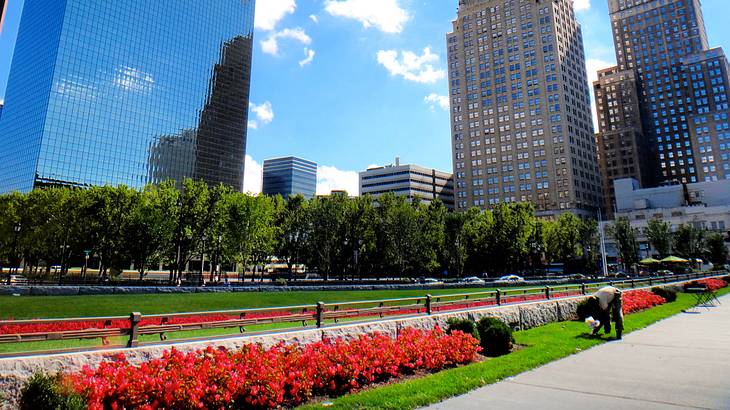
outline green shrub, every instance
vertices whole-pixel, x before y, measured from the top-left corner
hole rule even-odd
[[[668,302],[672,302],[676,301],[677,297],[677,291],[670,287],[655,287],[651,289],[653,293],[663,298]]]
[[[480,340],[480,337],[475,323],[472,320],[466,319],[450,318],[446,321],[448,326],[446,332],[448,334],[458,330],[464,333],[474,335],[475,339]]]
[[[86,406],[82,397],[69,391],[63,384],[60,375],[53,376],[42,373],[37,373],[30,378],[21,391],[20,410],[34,410],[38,409],[51,410],[84,410]]]
[[[724,276],[726,277],[722,277],[722,281],[723,279],[726,283],[730,284],[730,276]]]
[[[477,323],[477,328],[480,339],[480,343],[483,350],[483,354],[493,357],[500,356],[509,353],[512,347],[514,341],[511,328],[498,319],[489,317],[484,317]]]

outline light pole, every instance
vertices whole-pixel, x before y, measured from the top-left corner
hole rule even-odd
[[[61,247],[61,263],[59,271],[59,276],[58,285],[62,285],[62,280],[65,268],[66,258],[66,250],[68,246],[64,240],[64,244]]]
[[[17,274],[18,268],[20,264],[20,258],[18,250],[18,237],[20,232],[22,228],[19,223],[14,226],[14,237],[13,252],[16,259],[15,273]],[[11,286],[12,270],[13,269],[9,269],[8,274],[7,284]]]
[[[199,281],[198,285],[200,286],[204,285],[204,277],[205,253],[205,248],[207,240],[207,236],[204,234],[202,237],[201,259],[201,263]]]

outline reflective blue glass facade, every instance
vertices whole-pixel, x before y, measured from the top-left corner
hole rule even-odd
[[[280,158],[265,160],[263,167],[263,179],[262,192],[266,195],[282,195],[285,199],[292,195],[300,194],[307,198],[311,198],[316,194],[317,174],[317,164],[310,161],[294,157],[288,157],[284,158]]]
[[[171,178],[189,177],[242,190],[244,167],[253,34],[254,0],[190,0],[133,2],[114,0],[26,0],[11,70],[0,127],[0,193],[15,190],[25,191],[47,185],[125,185],[137,187]]]

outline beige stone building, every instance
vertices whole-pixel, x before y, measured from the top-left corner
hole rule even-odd
[[[374,199],[386,193],[393,193],[399,196],[406,196],[410,202],[416,198],[427,205],[438,198],[449,209],[454,209],[454,188],[452,175],[446,172],[411,164],[400,164],[400,159],[396,158],[395,164],[381,167],[374,167],[359,173],[359,195],[370,194]]]
[[[474,206],[486,209],[501,203],[529,201],[533,203],[539,215],[549,217],[569,210],[581,215],[592,215],[601,204],[602,194],[592,119],[581,29],[575,18],[572,0],[459,0],[458,17],[453,23],[453,31],[447,34],[452,136],[452,146],[456,209],[463,211]]]

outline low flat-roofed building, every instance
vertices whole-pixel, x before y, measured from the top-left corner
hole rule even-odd
[[[454,209],[454,195],[453,174],[446,172],[411,164],[401,165],[398,157],[395,164],[382,167],[375,167],[359,173],[359,195],[369,194],[375,198],[386,193],[405,196],[410,200],[417,198],[424,203],[429,203],[438,198],[449,209]]]

